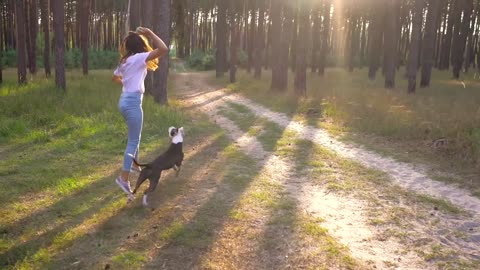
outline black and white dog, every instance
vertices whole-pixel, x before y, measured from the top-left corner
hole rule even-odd
[[[176,176],[178,176],[184,158],[183,147],[183,127],[178,128],[170,127],[168,131],[172,141],[168,149],[153,161],[147,164],[139,164],[132,155],[133,163],[141,168],[142,168],[134,189],[132,193],[129,197],[130,202],[133,198],[133,194],[135,194],[144,181],[148,179],[150,184],[148,189],[144,193],[142,204],[147,207],[148,203],[147,200],[149,193],[154,191],[159,181],[162,171],[173,168],[176,172]]]

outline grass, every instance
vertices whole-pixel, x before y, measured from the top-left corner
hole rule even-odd
[[[187,113],[173,98],[169,107],[157,106],[149,96],[144,99],[145,122],[142,135],[141,160],[149,160],[163,150],[168,142],[166,130],[171,125],[184,125],[187,133],[185,165],[178,179],[167,173],[150,199],[152,209],[144,209],[138,200],[127,206],[123,195],[112,182],[118,173],[125,143],[125,127],[116,105],[121,90],[110,82],[111,71],[95,71],[85,78],[77,71],[67,72],[67,92],[63,93],[54,87],[52,79],[46,80],[40,75],[29,79],[29,85],[16,87],[14,70],[4,70],[5,83],[0,90],[0,202],[3,206],[0,212],[0,269],[56,269],[71,268],[90,269],[191,268],[197,266],[216,268],[248,268],[253,265],[263,267],[301,263],[312,268],[321,265],[356,268],[357,262],[350,258],[347,251],[326,235],[316,234],[312,225],[310,232],[302,229],[303,224],[316,221],[299,214],[294,202],[289,200],[279,184],[264,178],[262,166],[243,154],[227,139],[222,130],[210,123],[204,115]],[[265,145],[272,149],[282,150],[268,137],[281,130],[261,120]],[[299,250],[307,246],[316,250],[315,254],[290,253],[288,240],[295,244]],[[272,254],[271,261],[265,263],[262,254]],[[283,244],[279,250],[276,245],[262,245],[269,241]],[[289,254],[289,259],[284,259],[284,254]]]
[[[341,195],[352,196],[367,203],[368,223],[378,229],[378,240],[383,242],[393,237],[407,246],[418,237],[412,230],[417,222],[421,223],[429,222],[429,230],[440,224],[433,220],[428,222],[433,210],[446,215],[455,215],[458,219],[465,213],[455,206],[444,200],[408,191],[394,185],[385,174],[376,170],[366,168],[353,161],[346,160],[337,156],[333,153],[309,141],[296,139],[294,134],[288,134],[272,123],[260,117],[256,117],[246,108],[237,104],[229,104],[222,109],[222,114],[241,127],[244,132],[256,127],[261,123],[260,129],[269,124],[277,127],[266,134],[270,141],[275,141],[274,153],[282,156],[291,160],[297,176],[301,176],[318,185],[322,185],[327,192],[333,192]],[[329,238],[328,233],[321,225],[322,220],[318,221],[310,219],[303,220],[299,218],[294,219],[282,217],[277,219],[275,223],[289,224],[295,222],[304,235],[315,237],[324,236],[324,240]],[[468,269],[473,269],[477,266],[475,261],[467,262],[458,256],[445,257],[443,253],[431,252],[426,255],[420,250],[416,250],[420,255],[428,260],[433,260],[439,265],[461,265]],[[256,192],[251,195],[259,204],[267,202],[271,205],[272,196],[265,192]],[[435,240],[429,238],[427,242],[417,244],[428,249]],[[328,254],[335,254],[338,244],[334,247],[330,247]],[[260,140],[262,133],[251,133]],[[456,237],[464,238],[461,232],[457,232]],[[275,190],[273,187],[267,190]]]
[[[478,126],[480,95],[480,83],[473,78],[473,74],[464,74],[465,89],[459,81],[452,80],[449,72],[434,71],[432,81],[432,86],[427,89],[419,89],[415,95],[406,94],[406,80],[401,79],[402,69],[397,74],[397,89],[385,91],[381,77],[374,81],[367,80],[367,70],[363,69],[350,73],[342,69],[329,69],[324,77],[313,74],[308,75],[307,98],[296,99],[293,95],[292,84],[286,93],[270,93],[270,74],[265,71],[262,80],[254,80],[252,76],[244,72],[238,73],[238,82],[227,87],[241,93],[273,110],[286,113],[294,119],[314,126],[323,128],[343,140],[355,141],[381,153],[409,162],[430,163],[434,169],[431,173],[433,178],[442,178],[438,172],[442,175],[453,172],[459,174],[461,178],[448,178],[448,182],[461,183],[478,194],[478,166],[480,162],[480,130]],[[446,138],[449,142],[444,146],[433,150],[431,142],[439,138]],[[293,74],[289,73],[289,81],[293,83]],[[226,85],[225,81],[221,79],[215,82]]]

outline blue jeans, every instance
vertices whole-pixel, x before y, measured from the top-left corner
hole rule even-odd
[[[123,116],[128,128],[128,140],[125,152],[124,151],[123,171],[130,171],[133,161],[130,154],[138,158],[139,147],[140,143],[143,120],[143,114],[142,105],[143,93],[122,93],[120,97],[118,106],[119,110]]]

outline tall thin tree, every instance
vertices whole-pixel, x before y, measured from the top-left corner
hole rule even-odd
[[[36,43],[38,31],[38,9],[37,0],[28,0],[28,17],[27,15],[28,20],[27,33],[29,37],[28,47],[28,56],[29,70],[31,74],[36,74],[37,70],[37,65],[36,61],[37,49]]]
[[[228,1],[224,0],[218,0],[217,2],[218,8],[217,21],[216,32],[217,30],[216,37],[216,77],[222,77],[226,69],[225,65],[226,63],[226,53],[227,25],[226,21]]]
[[[452,45],[452,55],[453,77],[457,80],[460,76],[460,72],[463,65],[465,49],[466,45],[467,37],[470,30],[470,24],[471,16],[473,8],[473,0],[459,0],[459,11],[463,11],[463,14],[459,13],[460,18],[458,18],[457,23],[458,23],[454,30],[454,41]]]
[[[89,8],[90,10],[89,3],[91,1],[82,1],[80,8],[80,45],[82,53],[82,67],[83,73],[84,75],[88,75],[88,47],[89,41],[88,37],[89,37],[88,31],[89,15]]]
[[[370,80],[375,80],[377,71],[378,71],[380,64],[380,54],[383,42],[383,28],[385,17],[385,7],[379,2],[382,0],[371,1],[372,5],[370,7],[370,20],[368,32],[369,33],[368,50],[368,61],[369,67],[368,76]]]
[[[385,67],[385,88],[395,88],[395,81],[396,63],[397,55],[398,33],[399,16],[400,0],[387,0],[386,7],[387,7],[385,29],[385,50],[384,54],[385,60],[384,59]]]
[[[298,96],[306,96],[306,86],[307,78],[306,74],[307,70],[307,54],[308,48],[307,46],[309,38],[310,24],[310,8],[308,0],[299,0],[299,32],[297,46],[295,76],[294,82],[295,94]]]
[[[64,44],[65,33],[64,31],[65,19],[64,0],[51,0],[53,15],[54,44],[55,46],[55,82],[57,87],[66,90],[65,66],[64,55]]]
[[[329,50],[329,42],[330,28],[331,4],[330,0],[325,0],[324,2],[323,17],[323,26],[321,42],[321,47],[319,56],[318,73],[318,74],[323,76],[325,71],[327,57],[327,53]]]
[[[26,76],[26,35],[25,14],[25,10],[24,1],[15,1],[15,5],[16,11],[15,9],[16,27],[16,33],[17,41],[16,39],[17,49],[17,66],[18,84],[26,84],[27,81]]]
[[[280,49],[280,58],[278,61],[279,69],[278,86],[278,90],[282,91],[286,91],[288,88],[288,75],[290,59],[290,50],[293,32],[293,22],[294,12],[297,7],[297,0],[284,0],[283,11],[283,27],[281,36]]]
[[[408,85],[408,93],[415,93],[416,87],[416,80],[418,67],[418,63],[420,52],[421,34],[423,18],[423,11],[425,0],[415,0],[415,7],[413,11],[414,13],[413,15],[411,40],[409,48],[409,52],[407,69]]]
[[[50,60],[50,26],[49,28],[50,22],[50,7],[50,1],[48,0],[40,0],[41,16],[41,21],[44,39],[43,61],[44,63],[45,74],[47,78],[50,77],[51,73]]]
[[[164,42],[168,48],[170,48],[171,20],[171,4],[170,0],[158,0],[154,2],[154,9],[157,15],[154,23],[157,32],[159,36]],[[168,70],[169,64],[169,55],[165,55],[160,59],[159,63],[159,67],[154,73],[154,86],[153,93],[154,99],[157,103],[164,104],[168,104],[167,89]]]
[[[258,27],[256,33],[257,35],[255,45],[256,43],[254,54],[255,55],[254,60],[255,71],[254,72],[254,76],[257,80],[261,78],[263,59],[263,55],[265,44],[265,31],[264,27],[265,15],[265,1],[267,0],[259,0],[258,2],[259,14],[258,23]]]
[[[237,35],[238,37],[237,30],[237,14],[236,10],[237,0],[230,0],[230,40],[230,63],[229,78],[231,83],[232,83],[236,82],[237,60],[237,46],[238,42]]]
[[[282,18],[281,14],[283,1],[272,1],[271,8],[270,7],[271,34],[270,39],[271,37],[271,48],[270,63],[272,71],[271,90],[281,90],[281,86],[279,85],[281,69],[280,65],[282,48],[281,46],[282,32]]]
[[[430,0],[428,4],[425,27],[425,32],[422,47],[422,67],[420,88],[429,87],[431,78],[431,74],[434,62],[435,45],[437,28],[438,25],[437,22],[439,15],[440,17],[441,5],[443,5],[444,0]]]

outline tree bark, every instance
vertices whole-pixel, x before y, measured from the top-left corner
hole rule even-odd
[[[366,47],[366,25],[366,21],[365,17],[362,17],[362,25],[360,39],[360,64],[362,69],[365,63]]]
[[[369,68],[368,76],[371,81],[375,80],[377,71],[378,71],[380,64],[380,53],[383,41],[383,27],[385,19],[385,11],[383,7],[376,6],[380,3],[377,0],[371,7],[370,14],[371,12],[371,17],[369,25],[369,44],[368,48]]]
[[[217,29],[216,50],[216,77],[222,77],[226,69],[226,55],[227,25],[226,20],[227,12],[227,8],[228,2],[225,0],[219,0],[217,4],[218,6],[217,24],[216,31]]]
[[[52,0],[53,22],[54,37],[55,51],[55,81],[57,88],[62,88],[60,89],[66,90],[65,70],[64,55],[64,39],[65,35],[64,31],[65,19],[64,0]]]
[[[285,0],[283,7],[284,12],[283,14],[284,20],[282,32],[282,36],[280,44],[281,48],[280,49],[281,52],[279,62],[279,69],[278,86],[278,90],[283,92],[288,89],[288,79],[290,52],[290,48],[292,37],[293,29],[293,15],[294,11],[292,6],[290,0]]]
[[[293,9],[293,19],[292,36],[290,45],[291,47],[290,51],[291,55],[290,57],[291,59],[291,69],[294,73],[296,66],[296,48],[298,37],[298,19],[299,13],[297,3],[295,3],[299,0],[294,0],[295,5]]]
[[[318,3],[314,4],[313,11],[312,10],[313,24],[311,29],[312,33],[312,48],[311,69],[312,73],[318,72],[317,71],[318,67],[318,61],[320,49],[321,48],[320,43],[321,18],[320,13],[320,8],[321,6],[319,1]]]
[[[330,0],[325,0],[324,4],[324,8],[323,17],[324,17],[323,24],[322,38],[321,45],[321,49],[319,57],[318,72],[319,75],[323,76],[325,71],[326,63],[327,58],[326,57],[328,50],[328,44],[330,29],[330,16],[331,4]]]
[[[452,40],[453,25],[455,24],[455,17],[454,19],[456,12],[456,2],[453,1],[457,1],[459,0],[455,0],[450,2],[449,7],[448,18],[447,22],[448,22],[445,35],[443,40],[441,57],[439,65],[439,69],[441,70],[445,69],[449,69]]]
[[[50,24],[49,15],[49,0],[40,0],[41,10],[41,20],[44,37],[44,53],[43,58],[44,64],[45,74],[47,78],[50,77],[51,73],[50,60],[50,37],[49,22]]]
[[[177,44],[177,57],[182,59],[185,58],[186,53],[185,50],[185,34],[186,30],[185,23],[185,0],[178,0],[173,2],[176,15],[175,17],[176,25],[176,30],[177,36],[176,34]]]
[[[281,86],[279,85],[281,69],[280,64],[282,52],[281,42],[282,36],[282,22],[281,13],[283,1],[280,2],[272,3],[270,11],[271,29],[271,51],[270,62],[272,69],[272,73],[271,90],[281,90]]]
[[[81,12],[80,23],[80,45],[82,53],[82,67],[83,75],[88,75],[88,45],[89,43],[88,36],[89,38],[88,31],[89,6],[89,1],[82,1],[80,8]]]
[[[154,2],[154,10],[157,12],[158,16],[155,23],[159,36],[164,42],[169,49],[170,47],[171,19],[170,7],[171,3],[170,0],[158,0]],[[158,103],[168,105],[167,88],[168,71],[169,63],[169,55],[167,54],[160,59],[159,63],[159,67],[154,73],[154,87],[153,92],[154,100]]]
[[[21,84],[26,84],[27,80],[26,79],[26,37],[25,12],[24,1],[15,1],[16,15],[15,13],[16,23],[16,30],[17,42],[16,40],[17,48],[17,66],[18,84],[23,85]]]
[[[29,43],[27,44],[28,48],[28,64],[29,70],[31,74],[36,74],[37,70],[36,59],[36,42],[38,30],[38,9],[37,0],[28,0],[28,23],[27,27],[28,27],[27,31]]]
[[[257,79],[261,79],[263,55],[265,44],[265,31],[264,27],[265,15],[265,0],[259,0],[258,7],[259,7],[259,11],[258,26],[256,33],[257,35],[255,45],[256,43],[254,54],[255,55],[254,62],[255,71],[254,72],[254,77]]]
[[[455,36],[452,51],[453,78],[457,79],[460,77],[460,73],[463,63],[466,44],[468,34],[470,30],[470,24],[471,16],[473,8],[473,0],[464,0],[460,3],[462,4],[460,8],[463,9],[463,15],[461,19],[461,23],[458,24],[458,31],[455,31]]]
[[[306,96],[307,76],[306,78],[307,65],[306,60],[308,47],[307,46],[309,38],[310,24],[310,17],[309,19],[310,8],[307,0],[299,0],[300,7],[299,16],[299,33],[297,45],[297,54],[295,74],[295,78],[294,83],[296,96]]]
[[[140,5],[140,0],[130,0],[130,5],[129,24],[129,30],[130,30],[134,31],[139,25],[140,27],[140,12],[141,14]]]
[[[388,0],[387,5],[386,19],[385,40],[385,79],[385,88],[389,89],[395,87],[395,74],[396,68],[397,50],[398,36],[399,4],[399,0]]]
[[[235,9],[236,1],[238,0],[231,0],[230,3],[230,36],[231,40],[230,51],[230,62],[229,77],[230,83],[234,83],[236,82],[237,60],[237,45],[238,43],[237,38],[236,7]]]
[[[468,39],[466,51],[465,62],[464,68],[465,72],[469,72],[468,71],[472,62],[474,62],[474,53],[475,55],[474,48],[474,34],[475,26],[477,22],[478,18],[478,10],[480,6],[480,2],[477,1],[477,4],[473,13],[469,28]]]
[[[254,0],[249,0],[250,11],[251,15],[250,18],[251,20],[249,26],[248,42],[247,53],[248,58],[247,62],[247,66],[246,69],[248,73],[250,73],[252,69],[254,60],[253,59],[254,48],[255,44],[255,40],[256,18],[256,4]]]
[[[431,74],[434,62],[435,45],[436,41],[437,23],[438,17],[440,17],[441,5],[443,5],[443,0],[430,0],[428,6],[425,28],[425,31],[422,49],[422,67],[420,87],[422,88],[430,86]]]
[[[420,52],[421,34],[423,18],[423,11],[425,0],[415,0],[415,7],[413,16],[412,27],[412,35],[411,42],[409,48],[409,52],[407,69],[408,85],[408,93],[415,93],[416,89],[416,81],[418,65],[419,56]]]

